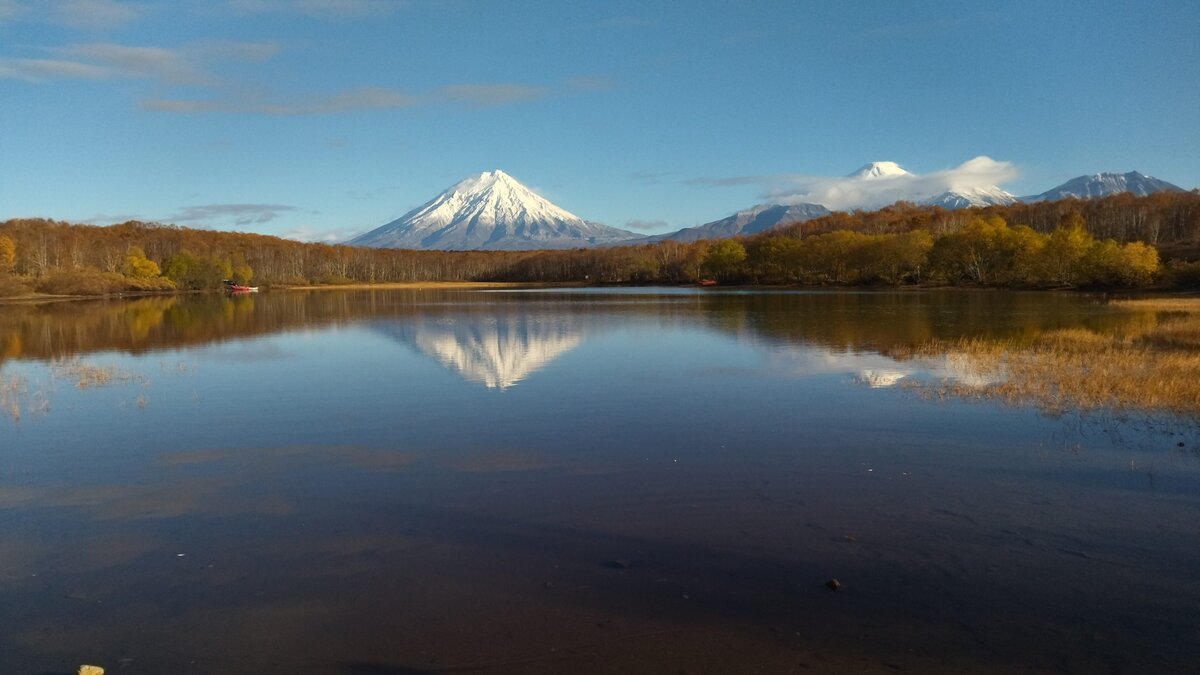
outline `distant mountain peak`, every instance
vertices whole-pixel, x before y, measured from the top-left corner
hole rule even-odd
[[[912,175],[897,163],[889,161],[875,161],[867,164],[852,173],[847,177],[865,179],[876,179]]]
[[[585,220],[545,199],[503,171],[496,169],[468,177],[451,186],[435,198],[395,220],[351,240],[349,244],[382,248],[407,248],[457,250],[478,249],[530,249],[569,248],[621,241],[635,237],[633,233]]]
[[[1184,191],[1172,184],[1141,173],[1135,170],[1124,173],[1106,172],[1079,176],[1040,194],[1022,198],[1026,201],[1032,202],[1041,201],[1050,201],[1068,198],[1089,199],[1127,192],[1141,196],[1163,191]]]

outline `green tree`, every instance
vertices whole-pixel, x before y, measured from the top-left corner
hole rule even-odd
[[[198,256],[185,249],[164,261],[164,274],[182,287],[192,289],[210,289],[219,287],[223,280],[232,278],[232,266],[228,260],[210,256],[206,257]]]
[[[758,238],[752,241],[747,251],[747,265],[755,276],[765,281],[786,283],[797,280],[800,266],[801,240],[791,237],[773,235]]]
[[[930,234],[922,229],[895,235],[882,235],[868,246],[872,272],[879,279],[890,284],[899,284],[907,281],[920,282],[922,273],[927,264],[930,251],[933,246],[933,240]]]
[[[740,242],[730,239],[725,239],[717,242],[710,247],[703,259],[701,265],[704,271],[721,279],[727,279],[736,275],[741,265],[747,258],[746,248]]]

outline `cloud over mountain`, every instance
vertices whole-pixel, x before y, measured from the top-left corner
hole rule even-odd
[[[847,176],[835,177],[805,176],[778,176],[767,179],[768,187],[765,198],[780,204],[817,203],[834,210],[881,207],[901,200],[918,202],[946,192],[975,190],[994,186],[1015,179],[1019,173],[1013,164],[979,155],[955,167],[920,175],[902,170],[880,174],[865,170],[872,167],[889,163],[876,163]]]

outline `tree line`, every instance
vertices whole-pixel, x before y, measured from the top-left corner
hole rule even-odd
[[[133,221],[102,227],[38,219],[14,219],[0,223],[0,296],[30,292],[97,295],[125,291],[218,288],[223,279],[262,285],[283,285],[442,281],[504,281],[679,284],[711,279],[724,283],[840,285],[861,284],[940,284],[986,286],[1049,287],[1079,286],[1134,287],[1158,282],[1200,284],[1200,262],[1190,261],[1200,248],[1200,192],[1137,195],[1124,194],[1091,200],[1073,200],[949,211],[902,202],[879,210],[836,213],[755,236],[714,241],[674,242],[583,249],[532,251],[427,251],[376,249],[293,241],[265,235],[207,231]]]

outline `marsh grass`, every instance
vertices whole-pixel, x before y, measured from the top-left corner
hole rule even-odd
[[[26,379],[20,376],[7,377],[0,373],[0,412],[10,417],[15,421],[20,421],[22,412],[21,399],[27,390]]]
[[[103,366],[84,362],[77,358],[54,360],[50,365],[51,374],[56,378],[73,382],[77,389],[85,389],[108,386],[113,384],[136,383],[147,387],[150,381],[146,376],[123,370],[111,365]]]
[[[973,338],[950,341],[932,341],[895,354],[896,358],[945,359],[952,374],[936,383],[908,383],[927,394],[1000,400],[1013,405],[1032,405],[1050,412],[1105,409],[1150,412],[1166,412],[1200,417],[1200,301],[1125,301],[1117,307],[1134,310],[1155,309],[1162,313],[1150,313],[1151,320],[1136,323],[1134,328],[1108,333],[1076,328],[1049,331],[1028,342],[1002,341]]]

